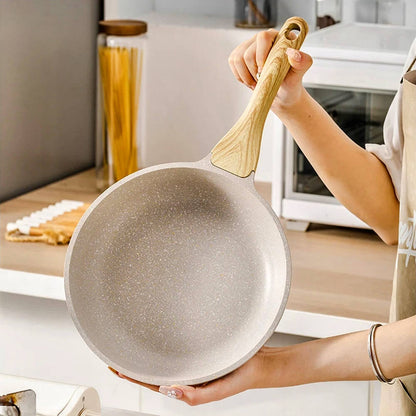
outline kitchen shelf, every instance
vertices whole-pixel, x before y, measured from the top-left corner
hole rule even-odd
[[[312,337],[324,337],[368,328],[372,322],[387,322],[396,248],[385,245],[372,231],[315,225],[306,233],[287,230],[286,233],[291,251],[292,261],[292,285],[287,308],[278,327],[279,332]],[[33,296],[64,301],[63,267],[67,246],[51,246],[41,243],[15,243],[7,242],[4,237],[6,224],[37,210],[64,199],[73,199],[91,202],[98,196],[95,186],[95,170],[88,170],[0,204],[0,292]],[[270,183],[258,183],[257,188],[262,195],[270,201]]]
[[[174,26],[199,28],[212,29],[219,29],[243,31],[243,32],[247,33],[247,29],[234,27],[234,18],[232,17],[205,16],[201,15],[189,15],[170,13],[149,12],[145,14],[140,14],[140,20],[143,20],[147,22],[151,31],[153,26]]]

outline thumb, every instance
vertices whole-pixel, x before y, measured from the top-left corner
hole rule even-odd
[[[292,48],[287,48],[286,53],[288,57],[288,60],[291,66],[289,73],[290,73],[291,82],[297,83],[301,81],[304,75],[311,66],[313,62],[312,57],[307,54]]]

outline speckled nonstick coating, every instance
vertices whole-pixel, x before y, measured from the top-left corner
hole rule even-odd
[[[288,246],[279,220],[268,204],[259,196],[254,187],[254,171],[244,178],[213,165],[212,159],[218,153],[215,147],[211,155],[198,162],[164,164],[139,171],[117,182],[94,201],[79,223],[71,240],[65,263],[65,289],[68,308],[78,330],[92,351],[108,365],[128,376],[146,383],[158,385],[183,384],[197,384],[217,378],[237,368],[255,354],[273,333],[283,313],[289,293],[290,279],[290,262]]]

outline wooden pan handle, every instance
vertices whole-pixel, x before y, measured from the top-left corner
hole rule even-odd
[[[260,151],[261,139],[266,118],[278,90],[290,67],[286,53],[287,48],[299,49],[303,42],[308,31],[307,23],[302,18],[292,17],[286,21],[280,31],[268,56],[259,80],[248,104],[244,112],[235,124],[213,149],[211,153],[211,163],[220,168],[241,177],[246,177],[256,169]],[[289,33],[293,30],[300,31],[295,39],[289,39]]]

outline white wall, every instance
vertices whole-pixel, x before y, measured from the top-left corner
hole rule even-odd
[[[243,111],[251,96],[251,91],[235,80],[228,66],[228,57],[231,51],[243,40],[247,38],[247,34],[244,30],[203,28],[188,26],[149,25],[149,36],[148,43],[145,104],[146,118],[146,135],[145,158],[146,165],[177,161],[193,161],[201,159],[207,155],[216,143],[232,126]],[[275,115],[271,115],[266,127],[263,141],[262,152],[257,173],[257,179],[271,181],[272,163],[272,147],[275,136],[273,119]]]
[[[128,19],[137,18],[140,14],[149,12],[153,11],[154,7],[154,0],[104,0],[104,7],[105,19]]]

